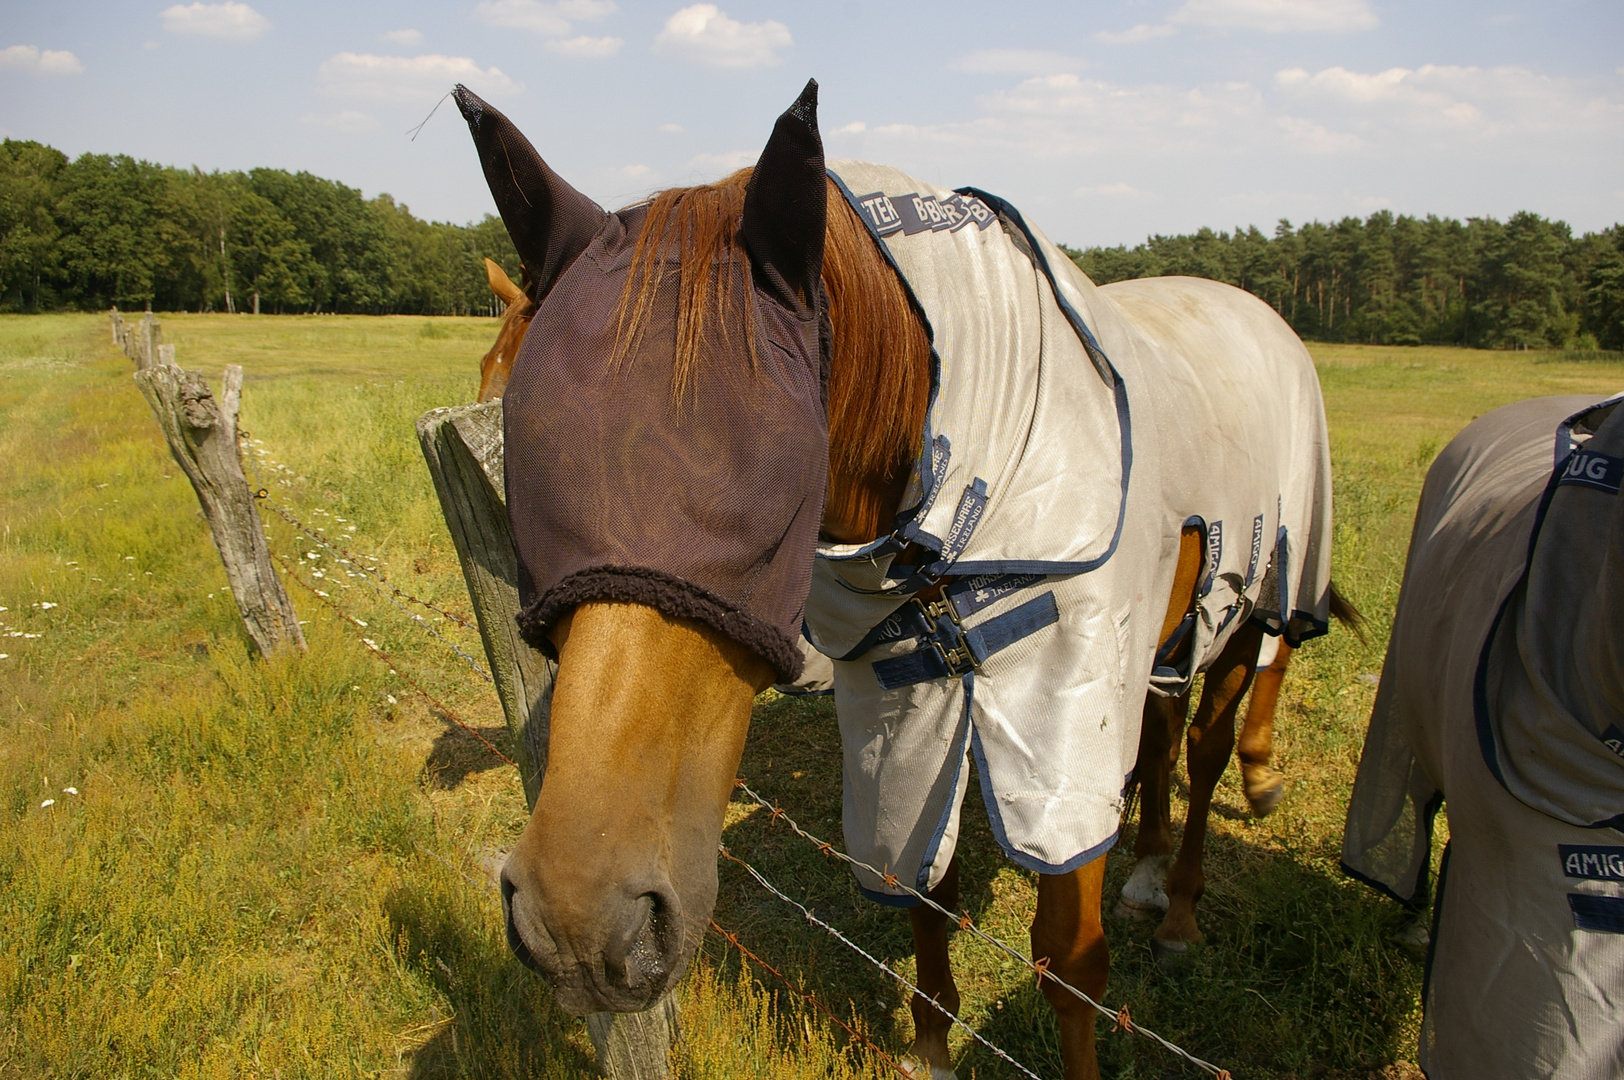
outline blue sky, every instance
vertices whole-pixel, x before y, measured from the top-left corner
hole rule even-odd
[[[1151,233],[1361,215],[1374,211],[1503,216],[1526,208],[1591,231],[1624,219],[1624,5],[1615,0],[1500,0],[1387,3],[1380,0],[1127,0],[1110,3],[788,3],[748,0],[686,5],[680,0],[472,0],[431,4],[282,0],[174,3],[0,0],[0,133],[47,142],[69,153],[114,152],[207,170],[270,166],[309,171],[406,202],[419,216],[465,222],[492,210],[462,123],[448,103],[412,143],[405,134],[459,80],[509,113],[556,168],[606,206],[622,205],[655,188],[713,178],[754,159],[774,120],[810,75],[822,84],[821,119],[828,153],[891,163],[944,186],[976,185],[1006,197],[1057,240],[1078,245],[1134,242]]]

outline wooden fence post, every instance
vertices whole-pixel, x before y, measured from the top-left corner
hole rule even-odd
[[[171,452],[196,491],[250,638],[262,655],[269,655],[286,645],[306,647],[293,606],[272,564],[262,522],[242,470],[237,447],[237,421],[243,373],[239,365],[227,365],[220,399],[214,399],[201,372],[184,370],[172,364],[142,364],[134,377],[161,425]],[[143,344],[153,339],[145,332]]]
[[[514,745],[528,805],[533,808],[546,766],[548,721],[555,664],[521,639],[515,619],[519,609],[517,560],[506,511],[503,472],[503,438],[501,401],[430,411],[417,421],[417,431],[459,558],[493,678]]]
[[[528,805],[533,809],[546,767],[549,714],[556,665],[520,638],[515,618],[519,611],[517,559],[505,503],[502,401],[433,410],[419,418],[416,429],[457,551],[496,687],[513,740]],[[614,1080],[665,1080],[669,1075],[668,1053],[679,1032],[678,1005],[670,990],[652,1008],[640,1013],[597,1013],[585,1018],[603,1073]]]

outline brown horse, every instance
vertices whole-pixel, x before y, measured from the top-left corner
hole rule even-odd
[[[488,357],[480,396],[505,394],[509,507],[521,564],[521,629],[557,657],[546,775],[529,823],[501,874],[510,946],[553,984],[558,1003],[570,1013],[646,1009],[688,966],[716,899],[716,849],[756,692],[800,669],[797,640],[815,544],[865,544],[888,536],[915,482],[933,390],[933,338],[915,300],[823,163],[813,83],[780,119],[758,164],[712,185],[662,192],[647,203],[608,215],[557,177],[507,119],[461,87],[455,93],[528,278],[522,296],[511,298],[502,334],[524,337],[516,355],[500,341]],[[1131,524],[1148,603],[1167,597],[1159,634],[1122,608],[1123,671],[1148,676],[1152,657],[1207,672],[1192,731],[1192,765],[1227,761],[1230,744],[1219,738],[1251,682],[1264,627],[1243,617],[1203,640],[1174,638],[1211,587],[1214,531],[1185,527],[1185,502],[1211,478],[1170,471]],[[1106,842],[1094,856],[1040,874],[1031,948],[1051,973],[1099,998],[1110,967],[1100,908]],[[960,1002],[947,961],[947,920],[926,907],[910,908],[922,992],[953,1012]],[[1092,1011],[1048,979],[1040,987],[1057,1012],[1067,1080],[1097,1076]],[[1235,290],[1197,284],[1178,287],[1231,313],[1231,325],[1260,325],[1269,349],[1307,356],[1274,314]],[[913,1055],[935,1077],[951,1075],[945,1016],[916,998]],[[934,603],[952,582],[935,547],[900,545],[895,565],[921,568],[920,603]],[[1091,309],[1129,355],[1135,340],[1114,305],[1156,307],[1155,293],[1122,287]],[[1133,448],[1146,471],[1177,420],[1168,415],[1135,432]],[[1199,864],[1168,882],[1179,911],[1191,910],[1200,891]],[[958,907],[956,856],[929,890],[944,907]],[[1253,533],[1252,570],[1260,571],[1261,514]],[[1174,926],[1178,941],[1198,936],[1192,917]],[[1207,352],[1187,344],[1186,375]],[[1298,616],[1280,585],[1282,617]],[[1185,342],[1175,321],[1156,331]]]

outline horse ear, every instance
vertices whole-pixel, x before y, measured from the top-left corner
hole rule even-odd
[[[781,115],[748,183],[740,231],[759,279],[783,301],[794,306],[805,306],[810,300],[821,272],[827,209],[827,179],[816,115],[818,83],[810,79],[794,104]]]
[[[526,265],[537,302],[551,289],[558,276],[586,247],[605,222],[606,212],[555,174],[511,121],[459,83],[452,93],[469,127],[491,192],[518,254]]]
[[[506,305],[511,305],[523,295],[522,290],[512,282],[500,265],[486,257],[484,261],[489,286],[494,294]]]

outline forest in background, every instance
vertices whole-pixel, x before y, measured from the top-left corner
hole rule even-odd
[[[108,154],[85,154],[75,160],[41,143],[8,139],[0,144],[0,311],[153,307],[157,310],[445,314],[493,311],[481,259],[492,256],[517,280],[518,257],[498,217],[467,225],[422,221],[386,193],[371,199],[338,182],[278,169],[204,173]],[[1575,237],[1567,224],[1524,211],[1506,219],[1417,217],[1381,212],[1295,227],[1282,219],[1270,237],[1255,227],[1150,238],[1138,245],[1065,250],[1099,284],[1145,276],[1185,274],[1229,282],[1268,301],[1305,339],[1382,344],[1453,344],[1493,348],[1624,349],[1624,225]]]

